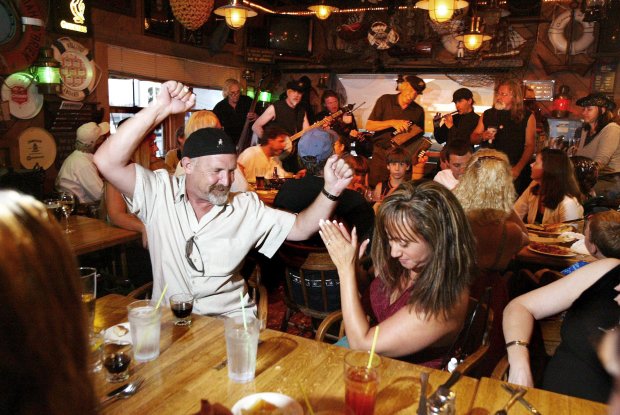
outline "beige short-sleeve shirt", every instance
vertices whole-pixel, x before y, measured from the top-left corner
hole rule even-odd
[[[153,172],[136,165],[136,183],[133,199],[127,200],[129,209],[145,223],[154,278],[153,298],[158,298],[167,282],[166,300],[175,293],[190,292],[196,296],[194,311],[206,315],[233,315],[241,312],[239,294],[244,293],[248,302],[244,281],[239,272],[247,253],[254,248],[269,258],[274,254],[288,235],[295,221],[295,215],[267,207],[260,201],[255,193],[230,193],[228,204],[213,207],[199,222],[185,194],[185,176],[179,177],[170,176],[164,169]],[[186,244],[193,236],[194,242],[190,258],[201,273],[190,266],[186,257]]]

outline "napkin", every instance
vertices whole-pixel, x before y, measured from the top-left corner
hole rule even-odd
[[[590,254],[585,245],[585,239],[579,239],[573,244],[572,244],[570,249],[574,252],[581,254],[587,255],[591,255]]]
[[[130,331],[130,327],[129,322],[124,322],[106,329],[104,335],[105,342],[121,342],[132,343]]]

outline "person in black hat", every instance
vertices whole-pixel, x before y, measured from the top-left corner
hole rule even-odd
[[[576,155],[590,158],[597,164],[599,171],[599,179],[593,190],[599,195],[605,195],[613,191],[614,195],[608,196],[616,197],[620,195],[620,127],[614,120],[613,111],[616,107],[616,103],[601,93],[593,93],[576,101],[577,106],[583,107],[582,114],[584,125],[578,145],[571,152]]]
[[[437,142],[441,144],[446,143],[448,144],[455,140],[466,141],[469,145],[470,141],[470,136],[477,124],[480,117],[474,111],[473,107],[474,101],[472,91],[466,88],[459,88],[453,94],[453,101],[457,110],[456,113],[447,114],[443,116],[438,112],[434,118],[434,136]]]
[[[402,145],[413,156],[412,165],[417,164],[417,160],[424,128],[424,109],[414,101],[422,93],[426,87],[425,81],[414,75],[407,75],[402,78],[402,82],[398,83],[399,94],[384,94],[376,102],[366,124],[366,130],[375,131],[373,156],[370,161],[369,184],[372,188],[389,177],[386,168],[386,154],[391,147],[390,143],[395,134],[408,132],[414,125],[423,131],[409,139],[410,140]]]
[[[195,295],[194,311],[200,314],[240,316],[242,311],[239,296],[245,294],[243,301],[253,313],[256,308],[251,305],[243,277],[240,272],[247,253],[254,248],[271,258],[285,239],[298,241],[307,239],[317,231],[320,219],[328,219],[335,209],[338,199],[350,182],[353,175],[352,169],[343,161],[334,156],[327,159],[324,170],[324,187],[311,205],[297,215],[267,207],[254,192],[230,192],[237,161],[235,144],[223,130],[218,128],[200,128],[190,133],[184,144],[181,162],[185,175],[179,177],[171,176],[164,169],[153,172],[130,162],[131,154],[148,130],[171,115],[184,113],[195,105],[195,95],[184,84],[174,81],[164,82],[156,100],[121,126],[117,131],[95,154],[95,163],[108,181],[123,193],[130,209],[145,224],[154,276],[153,297],[159,297],[167,286],[165,302],[172,295],[188,291]]]
[[[286,97],[277,101],[268,107],[258,119],[257,119],[251,128],[258,137],[262,137],[264,128],[269,122],[275,121],[286,130],[290,136],[308,127],[309,123],[305,110],[299,105],[306,87],[306,83],[300,80],[290,80],[286,86]]]

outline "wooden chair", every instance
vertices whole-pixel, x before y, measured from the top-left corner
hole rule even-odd
[[[145,284],[139,287],[127,294],[127,297],[130,297],[139,300],[150,298],[151,296],[153,286],[153,282],[152,281],[150,282]]]
[[[498,362],[489,378],[503,381],[507,381],[508,377],[509,369],[508,357],[506,355]]]
[[[286,331],[291,315],[295,312],[301,312],[313,319],[313,332],[315,323],[324,319],[332,312],[340,309],[339,279],[335,266],[325,248],[310,246],[305,244],[286,241],[277,253],[285,266],[284,300],[287,308],[281,327],[281,331]]]
[[[338,339],[342,338],[345,334],[345,330],[342,311],[338,310],[331,313],[323,320],[317,329],[315,336],[315,340],[320,342],[324,342],[326,337],[329,338],[330,336],[328,333],[331,329],[334,324],[339,324]]]
[[[452,358],[457,359],[457,364],[456,369],[463,374],[468,374],[480,364],[489,350],[489,335],[493,322],[493,312],[488,305],[488,298],[491,290],[487,290],[487,295],[480,301],[470,296],[467,315],[462,329],[450,350],[446,355],[442,364],[442,369],[448,369],[448,364]]]

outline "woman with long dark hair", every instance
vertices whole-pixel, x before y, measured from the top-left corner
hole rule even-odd
[[[408,182],[402,184],[382,203],[376,218],[371,252],[376,276],[369,289],[369,305],[365,308],[359,296],[355,273],[356,253],[363,253],[369,241],[363,241],[358,251],[356,229],[349,234],[342,224],[320,221],[320,234],[339,273],[341,302],[347,339],[352,349],[365,350],[370,349],[376,324],[381,328],[376,347],[377,353],[392,357],[404,357],[409,361],[433,367],[440,367],[441,359],[457,336],[463,324],[468,307],[469,287],[475,272],[474,238],[462,208],[453,194],[442,185],[431,181],[418,183]],[[371,314],[372,324],[365,317]]]
[[[532,182],[515,203],[514,209],[518,216],[527,223],[552,224],[582,218],[583,214],[583,208],[579,202],[581,193],[575,177],[573,167],[566,153],[558,149],[545,148],[537,155],[536,160],[531,166],[532,170],[531,176]]]

